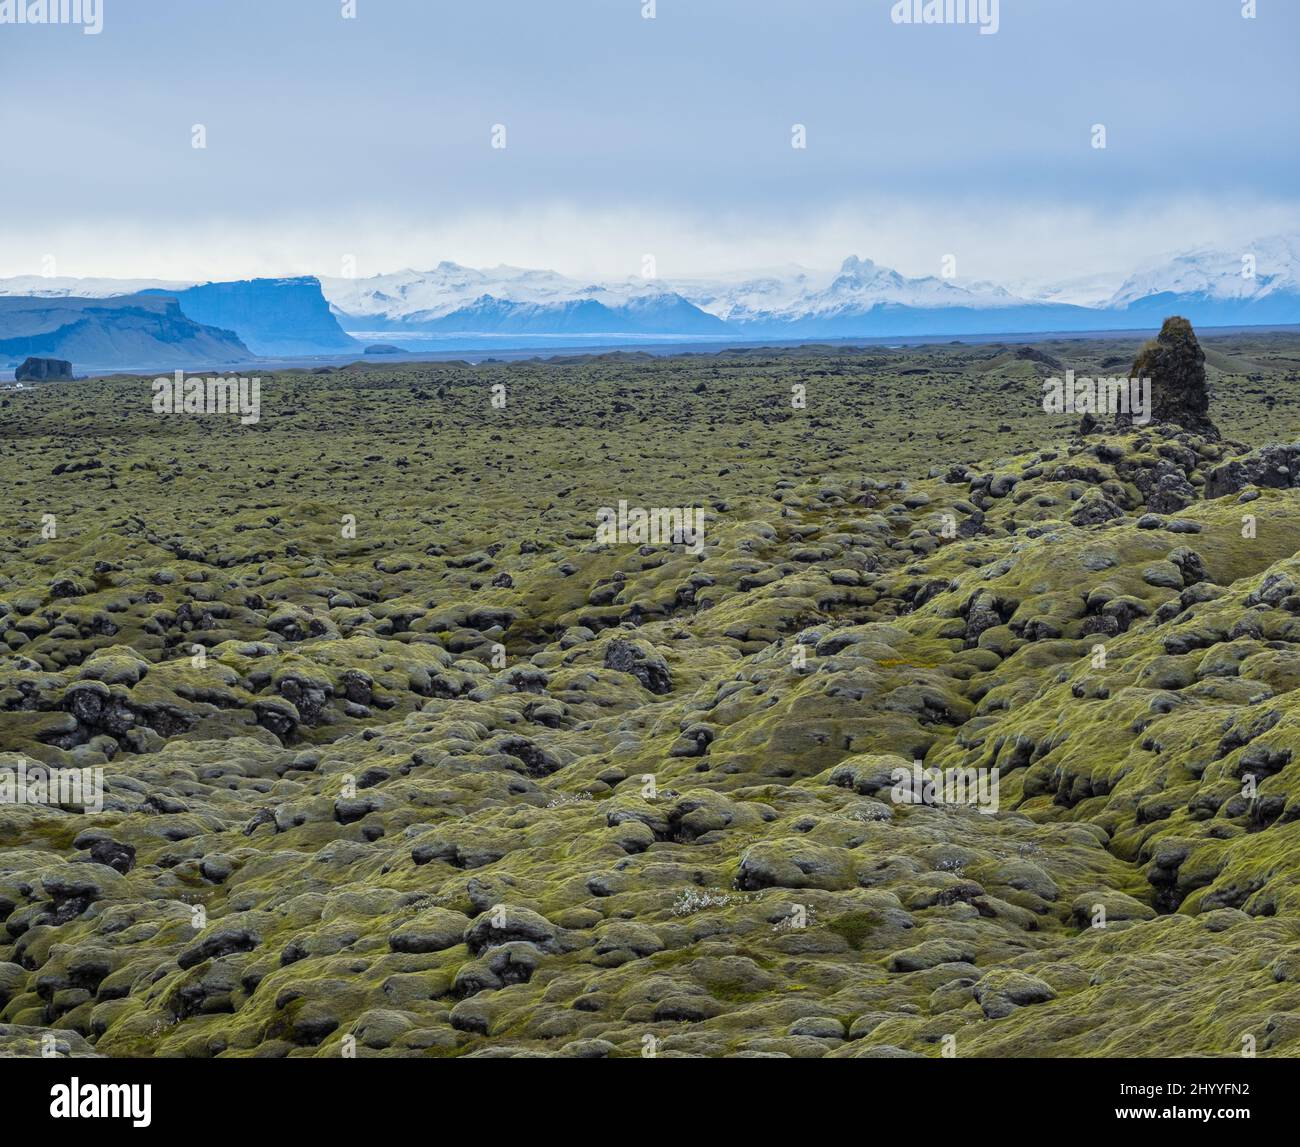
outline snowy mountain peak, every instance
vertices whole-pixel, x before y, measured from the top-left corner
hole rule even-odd
[[[848,275],[853,275],[874,270],[876,265],[870,258],[863,259],[855,255],[850,255],[843,260],[840,269],[841,274]]]
[[[1167,293],[1220,301],[1261,299],[1282,291],[1295,293],[1300,287],[1300,236],[1277,235],[1261,239],[1237,251],[1209,248],[1201,248],[1150,264],[1125,280],[1109,301],[1111,307],[1125,307],[1144,298]]]

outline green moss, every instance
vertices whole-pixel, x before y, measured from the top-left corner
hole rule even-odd
[[[860,951],[865,947],[872,934],[883,922],[879,913],[871,911],[855,911],[842,914],[828,921],[825,926],[830,931],[845,938],[853,949]]]

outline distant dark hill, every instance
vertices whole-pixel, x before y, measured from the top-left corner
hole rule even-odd
[[[166,367],[239,361],[251,358],[249,350],[234,332],[201,324],[183,314],[176,300],[163,296],[129,295],[107,298],[45,297],[0,297],[0,356],[11,359],[28,356],[67,359],[82,367]]]
[[[72,363],[67,360],[30,356],[15,370],[15,381],[61,381],[73,379]]]
[[[209,283],[178,291],[148,291],[143,293],[166,295],[176,298],[183,313],[194,321],[234,330],[254,354],[270,356],[333,354],[356,350],[360,344],[340,327],[321,292],[319,279],[307,277]]]

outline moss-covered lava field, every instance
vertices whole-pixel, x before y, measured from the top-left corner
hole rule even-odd
[[[1300,1054],[1300,405],[1300,338],[1285,333],[1202,337],[1218,442],[1167,424],[1079,435],[1077,417],[1044,413],[1042,380],[1056,373],[1127,374],[1138,338],[906,348],[756,350],[663,358],[617,355],[512,363],[357,366],[263,376],[260,420],[152,413],[149,378],[112,377],[5,392],[0,413],[0,770],[103,769],[103,809],[0,802],[0,1054],[135,1056],[1219,1056]],[[598,542],[597,512],[619,505],[704,509],[704,546]],[[998,770],[998,809],[898,801],[891,777],[917,760],[927,768]]]

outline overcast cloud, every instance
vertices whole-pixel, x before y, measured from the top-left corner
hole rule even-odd
[[[642,0],[356,0],[357,19],[343,19],[339,0],[104,0],[103,32],[0,24],[0,62],[7,95],[0,107],[0,275],[37,274],[52,254],[59,274],[200,278],[299,273],[338,274],[347,255],[362,275],[443,261],[549,267],[575,275],[632,276],[651,252],[663,277],[797,263],[824,268],[855,252],[912,274],[937,273],[941,256],[955,253],[962,278],[1071,279],[1203,243],[1234,246],[1271,232],[1297,229],[1300,3],[1260,0],[1257,19],[1242,19],[1240,0],[1000,0],[1000,31],[892,24],[890,0],[658,0],[655,20],[642,19]],[[792,125],[806,125],[808,148],[790,147]],[[1107,149],[1090,146],[1093,124],[1106,124]],[[507,148],[491,148],[492,125],[506,125]],[[191,147],[192,125],[205,125],[207,148]]]

